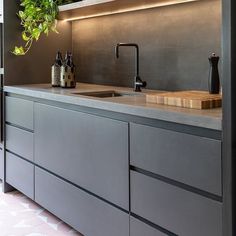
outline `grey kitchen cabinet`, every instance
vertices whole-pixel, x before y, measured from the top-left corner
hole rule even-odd
[[[39,99],[33,101],[16,97],[6,96],[6,182],[24,193],[86,236],[163,236],[167,235],[192,236],[222,236],[221,169],[221,141],[216,139],[178,132],[171,130],[149,126],[154,124],[148,120],[144,120],[119,115],[116,120],[116,113],[103,117],[102,111],[96,112],[73,106],[66,107],[65,104],[44,101]],[[21,111],[19,117],[16,111]],[[133,123],[139,121],[144,124]]]
[[[157,229],[154,228],[139,220],[131,216],[130,219],[130,236],[168,236],[167,234],[163,233]]]
[[[24,160],[19,157],[12,154],[8,152],[6,152],[6,179],[7,183],[8,183],[32,199],[34,199],[34,165]]]
[[[185,236],[222,236],[222,203],[219,202],[182,189],[154,178],[149,177],[135,171],[131,171],[131,212],[144,218],[155,224],[164,228],[178,235]]]
[[[33,162],[34,150],[33,151],[34,141],[34,137],[33,133],[8,125],[6,125],[6,149],[9,150],[14,153],[25,158],[26,159]]]
[[[43,170],[37,167],[35,168],[35,201],[56,215],[86,236],[129,236],[129,214],[122,211],[89,194],[82,190]]]
[[[33,121],[33,105],[34,105],[33,101],[31,101],[24,99],[14,97],[6,96],[5,99],[5,116],[6,122],[31,130],[35,129],[34,128]]]
[[[203,137],[157,128],[139,124],[131,123],[130,126],[130,145],[131,165],[151,172],[183,183],[220,196],[222,195],[221,152],[221,141]]]
[[[129,169],[128,146],[128,123],[107,118],[79,112],[42,104],[36,102],[35,107],[35,163],[40,166],[95,194],[120,207],[127,210],[129,209]]]

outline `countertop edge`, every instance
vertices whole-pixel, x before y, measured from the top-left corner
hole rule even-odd
[[[199,115],[193,114],[193,115],[180,112],[172,111],[167,111],[164,109],[158,108],[142,107],[142,106],[126,104],[108,101],[102,101],[98,99],[93,98],[79,97],[62,94],[51,93],[44,91],[40,91],[27,88],[16,87],[12,86],[4,86],[4,92],[33,97],[40,99],[52,100],[53,101],[82,106],[92,108],[115,112],[147,118],[154,119],[186,125],[215,130],[220,131],[222,130],[222,121],[220,118],[216,118],[208,116]]]

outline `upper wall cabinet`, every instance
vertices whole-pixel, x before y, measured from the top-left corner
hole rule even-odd
[[[66,20],[74,20],[87,18],[105,15],[117,14],[118,13],[134,11],[138,10],[147,9],[168,5],[183,3],[187,2],[200,1],[198,0],[84,0],[58,7],[60,11],[59,19]]]

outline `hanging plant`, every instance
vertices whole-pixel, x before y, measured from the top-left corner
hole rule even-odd
[[[34,41],[38,41],[40,37],[43,33],[47,35],[51,32],[57,32],[57,26],[58,6],[63,4],[75,2],[71,0],[22,0],[21,3],[22,10],[20,10],[17,14],[21,21],[21,24],[23,28],[22,34],[22,38],[25,43],[23,46],[15,46],[15,47],[12,53],[18,56],[21,55],[25,55],[30,49]]]

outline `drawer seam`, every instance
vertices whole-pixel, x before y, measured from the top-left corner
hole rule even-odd
[[[205,191],[195,187],[189,185],[172,179],[154,173],[137,167],[131,165],[130,168],[130,170],[143,174],[150,177],[161,181],[166,183],[180,188],[193,193],[203,196],[212,200],[217,201],[222,203],[223,201],[223,200],[222,196],[219,196],[215,194]]]

